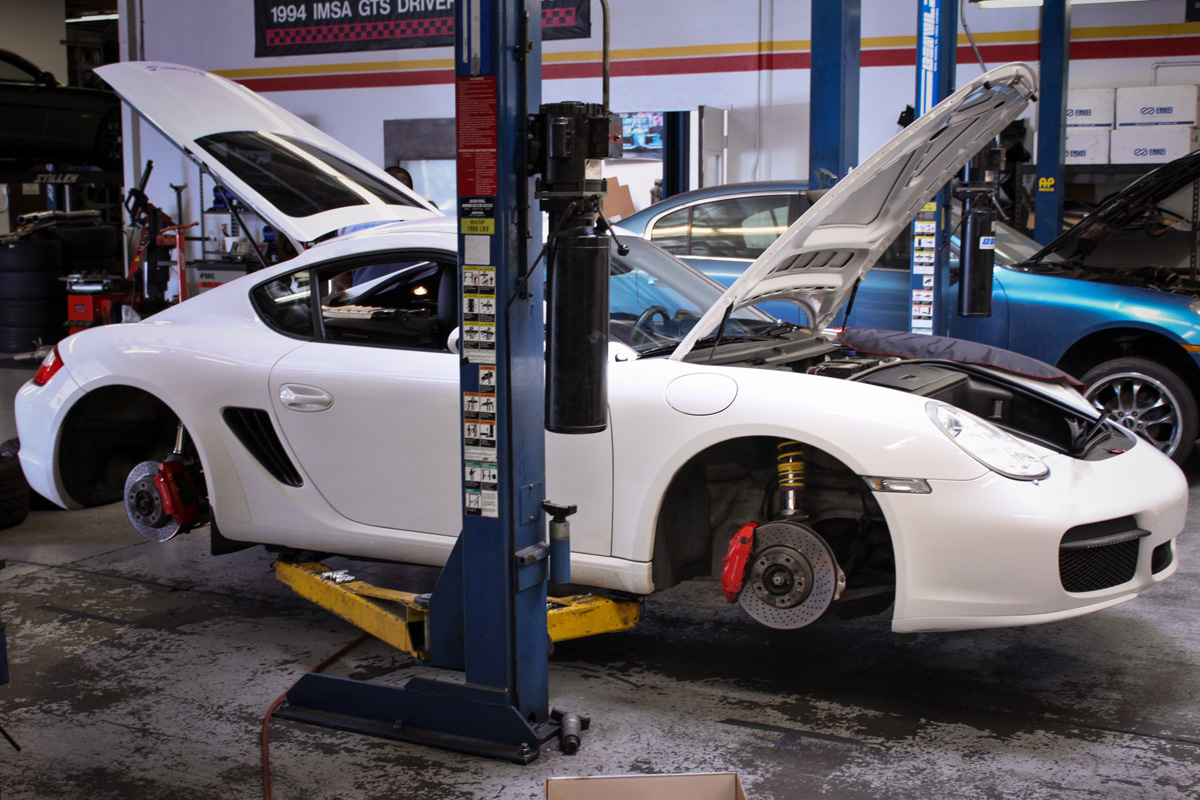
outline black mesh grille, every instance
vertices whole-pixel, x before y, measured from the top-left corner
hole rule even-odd
[[[1064,590],[1071,592],[1087,592],[1109,588],[1132,580],[1136,571],[1140,540],[1136,535],[1123,541],[1087,547],[1061,548],[1059,554],[1060,577]]]
[[[289,486],[298,487],[304,485],[300,475],[285,452],[266,411],[259,409],[228,407],[223,410],[222,415],[226,423],[245,447],[275,479]]]

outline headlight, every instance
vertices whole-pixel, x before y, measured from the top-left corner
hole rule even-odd
[[[936,402],[929,402],[926,407],[929,415],[936,425],[956,444],[968,454],[995,472],[1010,478],[1022,480],[1034,480],[1046,476],[1049,470],[1039,456],[1027,445],[990,423],[974,415],[955,407]]]
[[[1189,311],[1190,310],[1200,316],[1200,300],[1195,300],[1188,304]]]

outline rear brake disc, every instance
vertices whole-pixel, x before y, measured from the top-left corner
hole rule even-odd
[[[164,511],[161,495],[154,481],[160,470],[160,462],[148,461],[139,464],[132,470],[126,481],[124,492],[124,501],[128,517],[136,530],[145,538],[157,542],[165,542],[179,533],[181,527],[175,519]]]

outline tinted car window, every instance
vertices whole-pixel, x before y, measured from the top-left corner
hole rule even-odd
[[[252,301],[257,310],[272,326],[285,333],[307,338],[315,335],[313,322],[309,271],[302,270],[278,278],[257,287],[252,293]]]
[[[783,194],[722,199],[696,205],[670,213],[655,222],[650,232],[650,239],[673,254],[680,255],[744,259],[755,259],[788,228],[790,196]]]
[[[400,257],[358,266],[351,270],[334,267],[321,270],[320,289],[322,325],[326,341],[439,350],[446,350],[448,336],[459,323],[458,302],[458,267],[455,261]]]
[[[312,145],[283,136],[264,132],[227,132],[204,137],[196,140],[202,147],[281,211],[291,217],[302,218],[335,208],[363,205],[385,205],[418,206],[417,202],[362,170]]]
[[[36,76],[16,65],[5,61],[0,61],[0,81],[7,82],[11,82],[32,83],[36,82]]]

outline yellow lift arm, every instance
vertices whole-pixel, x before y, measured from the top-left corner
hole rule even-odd
[[[357,579],[343,571],[332,570],[318,562],[294,563],[275,561],[276,577],[296,593],[392,646],[421,660],[428,660],[425,629],[429,608],[417,603],[418,594],[377,587]],[[640,604],[636,601],[618,601],[587,594],[547,599],[548,632],[552,643],[604,633],[617,632],[633,628],[640,621]]]

